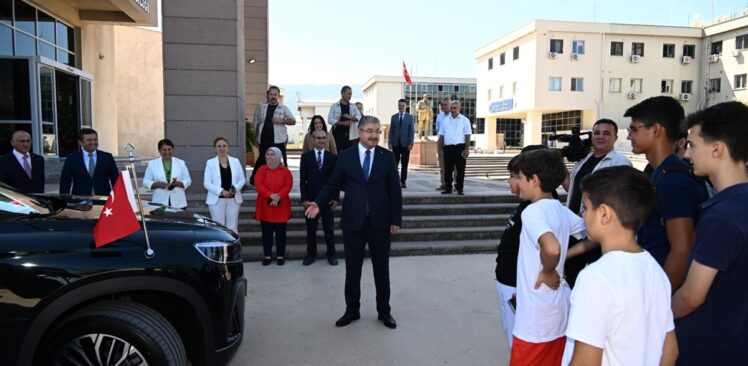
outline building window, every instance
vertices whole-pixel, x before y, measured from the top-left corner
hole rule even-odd
[[[622,79],[620,78],[611,78],[609,81],[609,92],[614,93],[620,93],[621,91],[621,85]]]
[[[517,60],[519,57],[519,50],[520,52],[519,46],[515,46],[513,50],[513,60]]]
[[[76,55],[75,30],[59,20],[23,1],[15,1],[15,7],[12,0],[0,1],[0,55],[11,56],[41,56],[76,68]]]
[[[736,36],[735,41],[735,49],[744,49],[748,48],[748,34],[744,35]]]
[[[630,90],[637,93],[641,93],[642,91],[642,84],[643,82],[641,78],[632,78],[630,81]]]
[[[571,91],[584,91],[583,78],[571,78]]]
[[[500,55],[500,65],[504,65],[505,63],[505,54],[503,51]]]
[[[512,95],[515,96],[518,94],[518,81],[514,81],[512,85]]]
[[[580,127],[582,119],[582,111],[578,110],[574,110],[572,111],[568,111],[556,113],[543,114],[541,118],[541,132],[546,136],[557,132],[558,131],[569,131],[574,127]]]
[[[493,58],[489,58],[488,61],[488,70],[492,70],[493,68]]]
[[[722,41],[715,41],[717,42],[712,42],[710,45],[710,55],[719,54],[723,53],[722,52]]]
[[[674,58],[675,56],[675,44],[663,44],[663,53],[662,57],[665,58]]]
[[[610,55],[613,56],[622,56],[623,54],[623,42],[617,42],[613,41],[615,42],[611,42]]]
[[[734,89],[745,89],[746,87],[746,78],[747,74],[743,74],[735,75],[734,78],[735,83],[734,84]]]
[[[476,118],[475,120],[475,124],[473,125],[474,129],[474,134],[484,134],[485,132],[485,119],[483,118]]]
[[[572,43],[572,53],[580,54],[584,54],[585,52],[585,41],[583,40],[573,40]]]
[[[502,85],[503,86],[499,86],[499,99],[503,99],[504,95],[504,86]]]
[[[550,42],[550,52],[558,53],[559,54],[563,54],[563,40],[561,39],[551,39]]]
[[[522,146],[523,143],[522,138],[523,128],[521,119],[496,119],[496,133],[504,133],[504,142],[505,146]]]
[[[672,93],[673,80],[671,79],[666,79],[661,81],[661,93],[665,93],[670,94]]]
[[[709,93],[720,93],[721,91],[721,78],[716,78],[714,79],[710,79],[709,82],[709,90],[708,88]]]
[[[491,101],[492,97],[492,89],[489,88],[487,92],[487,100],[490,101]]]
[[[632,52],[631,50],[632,55],[636,55],[642,57],[644,56],[644,43],[639,43],[636,42],[632,43]]]
[[[683,56],[687,56],[693,59],[694,57],[695,59],[695,45],[683,45]]]
[[[683,80],[681,83],[681,93],[692,93],[692,86],[693,82],[690,80]]]
[[[549,77],[549,91],[561,91],[562,87],[562,78],[560,77]]]

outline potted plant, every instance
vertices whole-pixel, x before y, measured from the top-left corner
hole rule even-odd
[[[253,123],[249,122],[248,118],[245,117],[245,135],[246,157],[246,165],[253,165],[255,161],[254,151],[253,146],[254,138],[254,134]]]

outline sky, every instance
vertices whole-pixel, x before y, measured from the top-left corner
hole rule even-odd
[[[374,0],[269,0],[269,82],[280,86],[306,84],[364,84],[372,75],[402,75],[402,61],[406,62],[411,76],[475,77],[474,51],[535,19],[608,22],[617,23],[686,26],[696,17],[706,20],[725,15],[736,14],[748,6],[748,0],[635,0],[613,1],[578,0],[524,0],[516,1],[494,0],[434,0],[428,1]]]

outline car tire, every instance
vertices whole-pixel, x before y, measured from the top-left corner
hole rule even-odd
[[[177,332],[167,319],[151,308],[138,303],[117,300],[97,303],[80,310],[64,320],[51,334],[46,348],[41,354],[43,359],[36,364],[51,365],[78,364],[107,365],[114,364],[113,359],[124,360],[121,365],[157,365],[182,366],[188,364],[184,346]]]

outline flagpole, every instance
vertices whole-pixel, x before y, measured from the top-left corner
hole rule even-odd
[[[137,205],[139,210],[146,243],[147,248],[143,255],[147,258],[153,258],[155,255],[155,253],[151,246],[145,219],[145,215],[139,192],[137,181],[137,175],[134,163],[134,157],[133,155],[134,147],[132,144],[128,143],[125,149],[128,153],[130,163],[126,167],[131,173],[132,179],[134,180],[134,184],[133,188],[135,192]]]

